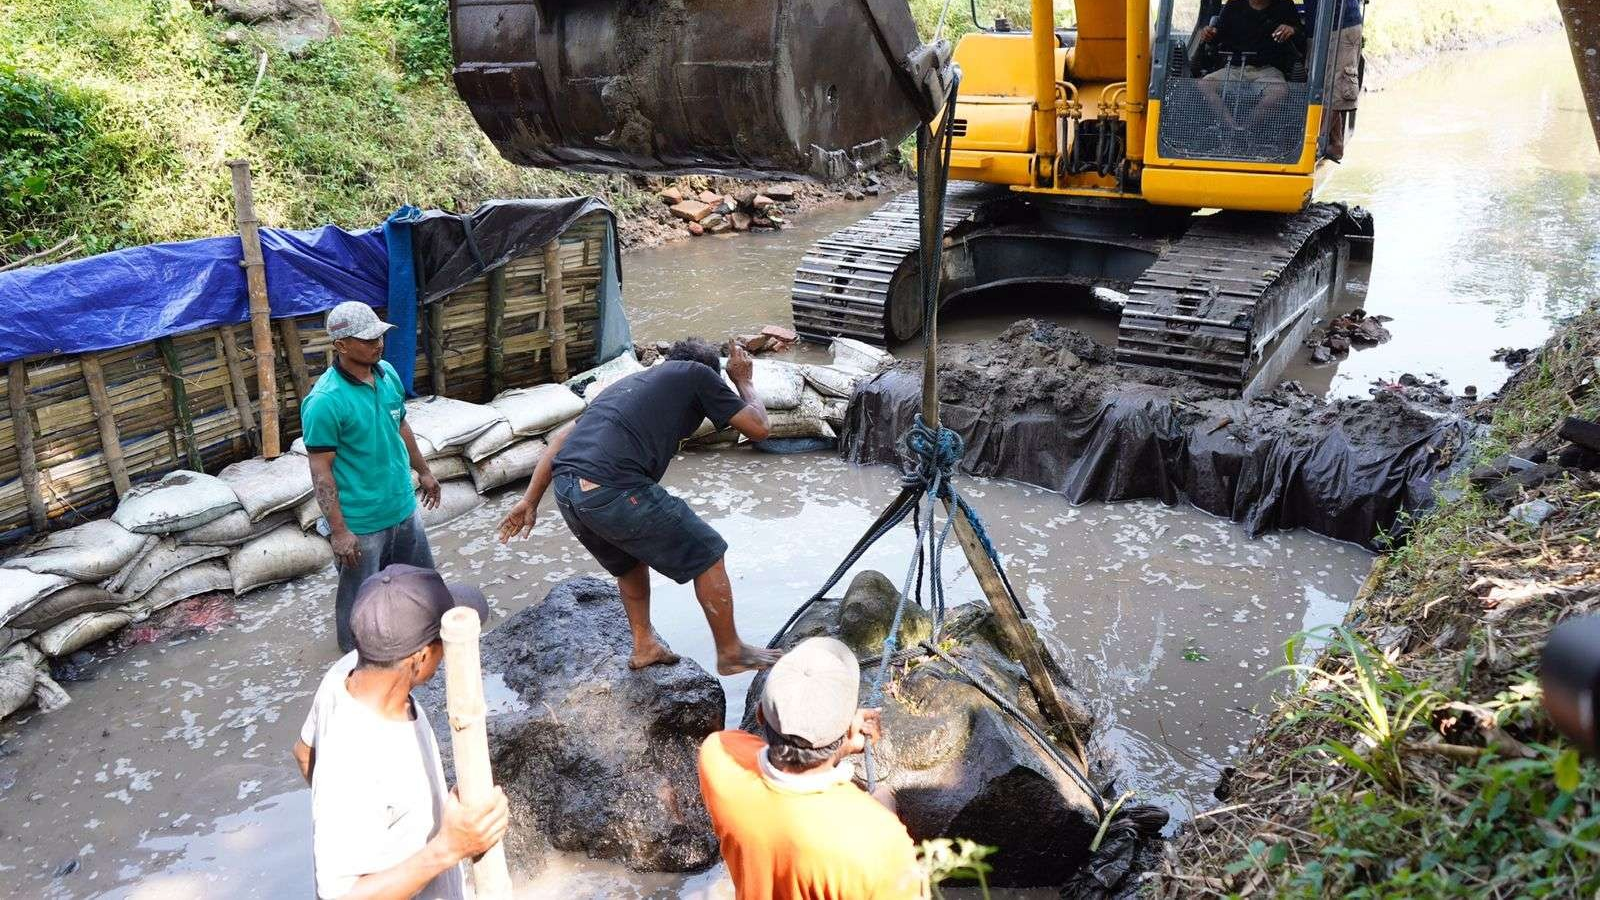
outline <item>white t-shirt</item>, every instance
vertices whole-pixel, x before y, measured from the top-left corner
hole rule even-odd
[[[312,783],[312,805],[315,877],[318,897],[328,900],[346,895],[361,876],[391,868],[422,849],[436,832],[447,793],[437,745],[424,710],[413,701],[414,721],[389,721],[350,694],[345,681],[358,662],[353,651],[334,664],[320,684],[299,737],[316,751]],[[459,864],[434,877],[416,897],[426,900],[465,900],[464,868]]]

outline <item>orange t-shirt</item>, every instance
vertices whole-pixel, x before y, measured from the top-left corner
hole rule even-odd
[[[702,745],[699,758],[700,786],[739,900],[900,900],[922,896],[914,848],[905,828],[895,815],[857,786],[847,782],[804,793],[771,785],[761,774],[758,755],[765,745],[761,739],[745,732],[728,730],[711,734]]]

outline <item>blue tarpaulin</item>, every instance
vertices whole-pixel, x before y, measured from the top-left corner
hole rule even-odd
[[[300,231],[264,228],[260,232],[271,311],[274,319],[318,314],[345,300],[358,300],[384,310],[397,326],[386,353],[409,381],[415,357],[418,299],[428,303],[564,232],[576,220],[594,211],[607,212],[608,236],[602,267],[596,363],[609,360],[629,347],[629,329],[621,307],[618,251],[610,208],[596,198],[565,198],[554,200],[495,201],[466,216],[402,207],[382,227],[353,232],[332,226]],[[250,320],[240,238],[229,236],[129,248],[79,260],[0,273],[0,363],[25,357],[92,352],[139,344],[174,335]]]
[[[248,298],[239,237],[229,236],[136,247],[72,261],[0,274],[0,362],[47,354],[68,354],[105,350],[249,319]],[[382,229],[350,232],[332,225],[304,231],[262,228],[260,234],[273,317],[293,317],[319,313],[344,300],[360,300],[381,308],[387,303],[388,259]]]

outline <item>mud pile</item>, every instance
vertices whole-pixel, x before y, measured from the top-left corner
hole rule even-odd
[[[1288,384],[1265,396],[1245,402],[1172,372],[1114,365],[1111,351],[1080,332],[1033,320],[1022,320],[991,342],[946,347],[940,370],[941,418],[966,441],[961,469],[969,474],[1011,478],[1061,492],[1071,501],[1157,499],[1170,504],[1184,498],[1202,510],[1240,522],[1254,534],[1301,526],[1328,536],[1369,545],[1403,513],[1429,506],[1434,481],[1457,461],[1475,426],[1443,407],[1421,405],[1389,391],[1368,400],[1321,401]],[[852,401],[840,440],[845,457],[855,463],[902,462],[900,440],[920,406],[920,367],[904,362],[865,385]]]

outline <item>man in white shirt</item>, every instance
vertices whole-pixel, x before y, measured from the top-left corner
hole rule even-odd
[[[317,896],[324,899],[417,898],[424,900],[465,900],[464,860],[477,857],[501,840],[507,827],[507,800],[497,788],[493,802],[477,809],[465,806],[445,785],[438,748],[424,711],[414,703],[409,692],[434,676],[444,653],[438,630],[441,615],[455,606],[468,606],[487,619],[487,604],[481,591],[461,585],[447,585],[435,570],[393,564],[363,582],[350,617],[356,650],[339,660],[322,680],[293,753],[312,789],[313,845]]]

